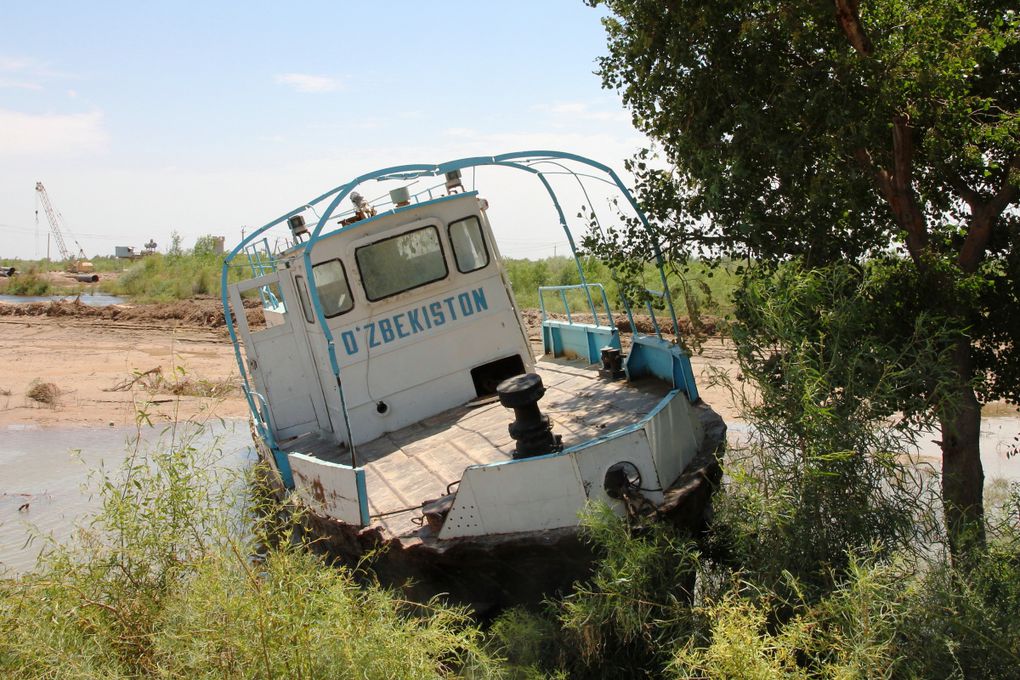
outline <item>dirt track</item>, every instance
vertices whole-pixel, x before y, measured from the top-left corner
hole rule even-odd
[[[220,417],[244,417],[248,411],[238,389],[219,399],[176,395],[163,384],[153,389],[149,379],[124,387],[140,374],[158,367],[168,380],[210,381],[219,385],[240,383],[234,351],[227,338],[222,309],[215,299],[149,305],[94,307],[67,302],[14,305],[0,304],[0,419],[0,428],[12,426],[115,426],[132,424],[139,412],[147,413],[154,422],[211,412]],[[711,340],[693,363],[703,398],[728,419],[737,416],[724,390],[709,386],[708,374],[713,367],[734,375],[732,354],[720,340]],[[33,386],[51,382],[59,391],[54,404],[41,403],[26,396]],[[525,322],[534,327],[530,335],[539,346],[538,313],[526,309]],[[250,325],[263,324],[261,309],[256,306],[246,311]]]

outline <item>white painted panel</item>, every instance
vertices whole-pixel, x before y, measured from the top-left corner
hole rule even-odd
[[[324,461],[299,453],[289,453],[288,457],[293,475],[295,491],[302,502],[317,514],[335,519],[345,523],[358,526],[362,525],[361,508],[357,480],[357,471],[353,468]]]
[[[530,458],[503,464],[469,468],[465,470],[454,504],[440,533],[440,538],[534,531],[577,525],[578,515],[587,500],[582,481],[571,455]]]
[[[252,334],[258,365],[255,375],[260,388],[264,390],[269,403],[277,436],[284,438],[319,428],[318,421],[310,391],[320,389],[307,364],[306,348],[292,333],[288,324]]]
[[[350,408],[351,420],[355,445],[371,441],[387,432],[391,432],[437,414],[437,403],[457,405],[465,403],[475,398],[476,394],[469,373],[462,372],[444,376],[423,385],[396,394],[379,395],[389,407],[385,414],[380,414],[377,409],[377,402],[372,401]]]
[[[675,481],[696,455],[704,435],[702,426],[693,413],[686,395],[679,391],[672,391],[670,395],[670,400],[666,406],[656,411],[644,427],[647,434],[661,487],[666,488]]]
[[[590,500],[605,502],[622,512],[623,508],[621,503],[610,498],[606,493],[604,487],[606,473],[613,464],[626,461],[633,463],[637,468],[641,476],[641,485],[646,489],[659,489],[656,469],[652,456],[649,440],[644,430],[639,429],[615,436],[602,438],[589,445],[571,451]],[[656,503],[661,502],[663,495],[657,491],[643,491],[642,494],[651,501]]]

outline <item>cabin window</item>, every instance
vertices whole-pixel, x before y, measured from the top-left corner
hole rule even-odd
[[[459,273],[467,273],[484,268],[489,262],[489,256],[479,220],[475,215],[452,222],[449,226],[449,235]]]
[[[324,314],[327,318],[339,315],[351,310],[354,306],[344,266],[339,259],[333,259],[313,266],[315,283]]]
[[[305,318],[308,323],[313,323],[314,321],[310,302],[303,278],[298,275],[295,279],[295,287],[297,288],[300,304]]]
[[[443,279],[447,276],[448,270],[436,227],[429,226],[379,241],[356,249],[356,256],[366,296],[372,302]]]

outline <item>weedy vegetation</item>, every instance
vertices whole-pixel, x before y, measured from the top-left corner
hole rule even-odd
[[[28,399],[38,403],[53,407],[57,406],[62,391],[55,383],[49,382],[45,382],[37,379],[32,381],[25,394]]]
[[[742,444],[726,453],[724,482],[715,497],[713,518],[704,535],[685,536],[664,525],[627,523],[605,508],[590,509],[583,529],[599,557],[593,578],[539,611],[513,610],[490,627],[490,644],[506,658],[512,676],[526,678],[555,674],[577,678],[638,677],[693,678],[1015,678],[1020,676],[1020,634],[1011,622],[1020,604],[1020,485],[1002,485],[988,509],[988,547],[965,560],[950,560],[935,472],[913,462],[908,453],[935,420],[923,400],[953,378],[942,369],[941,353],[953,344],[953,326],[928,317],[911,336],[885,345],[869,341],[868,300],[889,281],[883,269],[842,265],[815,271],[793,262],[779,272],[743,282],[732,329],[743,381],[733,386],[750,426]],[[902,400],[903,384],[926,380],[914,402]]]
[[[141,677],[214,677],[429,678],[469,671],[484,678],[495,668],[493,657],[483,648],[481,633],[464,611],[435,602],[415,606],[341,568],[327,566],[304,542],[267,541],[268,524],[276,525],[279,510],[246,493],[246,483],[218,461],[223,452],[197,449],[195,443],[200,429],[178,424],[167,430],[163,444],[147,451],[137,445],[120,469],[98,472],[94,481],[103,506],[68,545],[51,545],[32,572],[0,579],[0,669],[12,677],[132,678]]]

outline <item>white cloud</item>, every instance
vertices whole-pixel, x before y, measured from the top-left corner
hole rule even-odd
[[[308,74],[292,73],[277,75],[275,79],[277,83],[289,86],[298,92],[311,93],[322,93],[336,91],[342,89],[342,84],[340,80],[332,77]]]
[[[71,78],[73,76],[52,69],[44,63],[32,58],[4,56],[0,56],[0,88],[35,90],[42,90],[46,80]]]
[[[5,131],[0,137],[0,156],[30,154],[62,154],[100,150],[106,147],[109,136],[103,125],[103,114],[97,111],[88,113],[68,114],[29,114],[0,108],[0,129]]]
[[[16,72],[23,71],[36,66],[36,62],[30,59],[24,58],[8,57],[0,56],[0,71],[7,72]]]
[[[14,80],[6,78],[0,78],[0,88],[32,90],[43,90],[41,83],[21,80]]]

